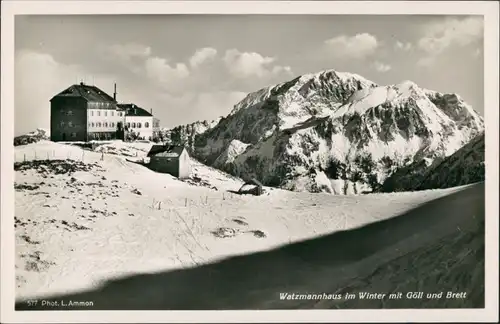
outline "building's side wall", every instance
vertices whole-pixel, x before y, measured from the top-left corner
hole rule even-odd
[[[150,159],[149,168],[157,172],[166,173],[167,173],[177,177],[179,176],[179,163],[177,158],[169,158],[158,156],[152,156]]]
[[[51,101],[51,113],[50,117],[51,123],[51,141],[85,141],[87,137],[87,126],[86,101],[82,98],[75,97],[71,98],[57,97]]]
[[[179,173],[178,177],[182,179],[183,178],[189,178],[191,175],[192,168],[191,167],[191,160],[186,150],[183,150],[183,151],[179,158]]]
[[[87,125],[89,140],[96,140],[115,139],[117,136],[117,130],[118,124],[120,121],[124,125],[125,117],[125,112],[116,110],[116,105],[112,103],[100,103],[92,102],[88,104],[87,115]]]
[[[160,120],[158,118],[154,117],[153,118],[153,138],[155,138],[159,136],[160,126]]]
[[[129,130],[139,134],[140,137],[147,140],[153,137],[153,116],[125,116],[125,125],[128,126]],[[145,126],[147,122],[147,127]],[[140,123],[140,127],[138,127],[139,125]]]

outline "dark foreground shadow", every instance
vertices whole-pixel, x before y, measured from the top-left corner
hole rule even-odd
[[[361,227],[287,245],[273,250],[247,255],[231,257],[214,263],[192,268],[149,274],[134,275],[108,282],[98,289],[38,299],[37,306],[29,306],[26,301],[17,301],[16,310],[195,310],[248,309],[339,308],[441,308],[458,307],[467,308],[484,307],[484,183],[480,183],[448,196],[430,202],[400,216]],[[372,300],[338,300],[330,297],[317,301],[299,294],[340,294],[367,291],[386,293],[420,291],[426,292],[457,291],[458,288],[468,293],[467,298],[420,299]],[[282,300],[283,293],[296,294],[295,298]],[[88,303],[70,305],[70,301]]]

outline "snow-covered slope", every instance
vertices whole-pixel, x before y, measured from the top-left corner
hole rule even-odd
[[[99,162],[92,170],[73,172],[73,187],[63,186],[69,178],[55,175],[37,189],[16,192],[17,284],[18,310],[192,310],[257,309],[484,308],[485,303],[484,248],[484,184],[479,184],[460,188],[406,193],[357,196],[340,196],[291,192],[276,190],[266,197],[232,197],[224,200],[206,191],[192,191],[183,186],[175,186],[170,180],[141,172],[134,177],[127,167]],[[168,189],[152,191],[140,186],[143,195],[131,194],[130,187],[139,188],[139,177]],[[160,210],[148,207],[153,198],[168,200],[169,204]],[[52,306],[38,304],[29,306],[23,298],[50,301]],[[408,299],[405,294],[414,291],[425,292],[422,299]],[[361,293],[386,294],[378,299],[362,299]],[[92,189],[79,183],[99,181],[104,187]],[[106,170],[111,166],[122,176],[118,179]],[[67,304],[71,301],[91,301],[93,305]],[[443,298],[430,298],[426,293],[442,293]],[[389,298],[389,293],[404,293],[402,298]],[[196,199],[208,194],[207,203]],[[447,299],[448,292],[461,294]],[[46,191],[52,198],[44,198],[41,191]],[[30,181],[40,181],[41,172]],[[346,293],[355,294],[356,298],[345,298]],[[75,292],[75,288],[86,288],[86,292]],[[184,206],[184,197],[189,198],[189,206]],[[210,234],[216,228],[218,236]]]
[[[251,144],[246,144],[236,139],[232,141],[231,141],[227,147],[219,156],[214,162],[214,166],[217,167],[224,168],[224,166],[231,163],[240,155],[245,152],[245,151],[250,145]]]
[[[428,171],[426,177],[423,179],[418,188],[420,190],[439,188],[446,188],[465,185],[473,183],[480,182],[485,180],[485,136],[483,132],[462,148]]]
[[[216,166],[241,177],[256,177],[265,184],[292,190],[318,192],[328,192],[344,194],[371,191],[376,188],[395,170],[416,161],[430,162],[451,155],[483,130],[484,124],[482,118],[457,95],[440,93],[422,88],[409,80],[396,85],[380,86],[358,75],[330,70],[315,74],[305,75],[285,83],[262,89],[249,95],[234,107],[233,111],[214,127],[199,135],[196,140],[195,154],[204,163]]]
[[[104,280],[123,275],[190,267],[208,263],[229,256],[265,250],[292,242],[358,226],[396,216],[431,200],[462,190],[458,188],[391,194],[377,194],[361,196],[340,196],[292,192],[278,189],[268,190],[261,196],[235,195],[228,190],[238,190],[242,180],[226,176],[223,172],[195,164],[195,175],[202,179],[195,183],[180,181],[169,175],[154,172],[139,164],[130,162],[123,156],[83,150],[79,146],[65,145],[45,141],[15,148],[15,182],[16,268],[17,297],[31,297],[92,287]]]
[[[485,180],[485,136],[483,132],[453,154],[443,159],[436,160],[431,166],[423,161],[419,163],[413,163],[406,167],[398,170],[388,177],[381,188],[380,192],[407,191],[441,188],[446,188],[480,182]]]

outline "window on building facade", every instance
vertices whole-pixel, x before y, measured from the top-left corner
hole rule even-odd
[[[136,123],[134,122],[132,122],[132,128],[136,128]]]
[[[127,127],[130,128],[131,124],[130,126],[130,122],[127,122]]]
[[[141,126],[142,126],[140,122],[137,123],[137,128],[141,128]]]
[[[101,127],[101,122],[98,122],[96,123],[97,127]]]
[[[68,110],[67,114],[68,116],[72,116],[73,114],[74,113],[70,110]]]
[[[65,126],[65,122],[63,121],[61,121],[60,124],[61,127],[64,127]]]
[[[93,115],[94,117],[94,112],[93,111],[90,112],[92,117]]]
[[[114,116],[114,112],[112,110],[111,112],[111,116]]]
[[[73,124],[70,120],[68,123],[68,127],[73,127]]]
[[[74,131],[72,134],[71,132],[71,137],[76,137],[76,133]]]
[[[145,122],[145,128],[149,128],[149,122]]]
[[[94,125],[94,122],[91,122],[91,127],[94,127],[95,123]]]
[[[104,115],[105,116],[107,116],[107,112],[105,110]]]
[[[100,111],[97,111],[97,116],[100,116]]]
[[[113,122],[111,122],[111,127],[115,127],[115,123]]]

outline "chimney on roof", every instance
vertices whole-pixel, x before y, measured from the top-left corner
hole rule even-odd
[[[117,93],[116,88],[116,83],[114,83],[114,89],[113,98],[116,102],[116,97]]]
[[[151,116],[153,114],[153,110],[151,108],[150,110]]]
[[[83,86],[84,84],[83,80],[82,82],[81,80],[80,85]]]

